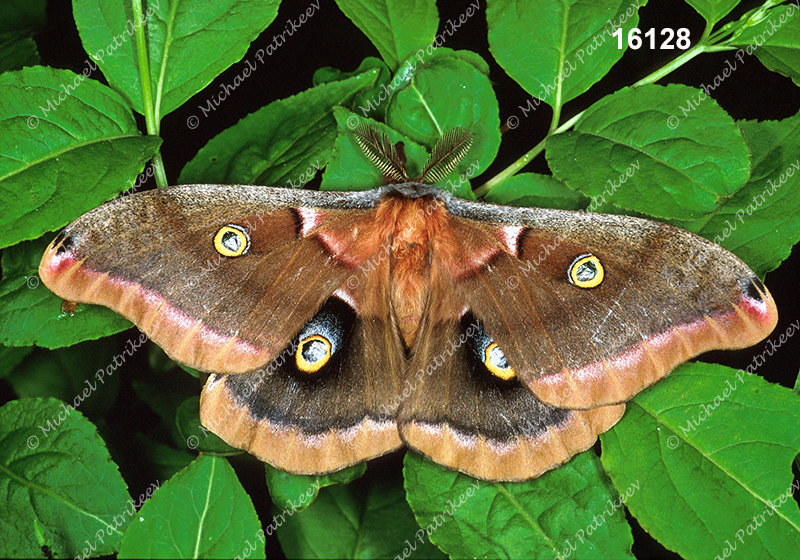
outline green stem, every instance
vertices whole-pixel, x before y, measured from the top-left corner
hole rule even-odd
[[[515,174],[537,156],[544,148],[547,138],[542,140],[528,152],[474,191],[476,198],[483,198],[493,188]]]
[[[770,8],[781,3],[780,0],[767,0],[763,5],[745,14],[738,20],[727,24],[711,34],[711,26],[706,28],[699,42],[691,48],[661,68],[633,84],[631,87],[638,87],[654,83],[701,54],[711,52],[720,52],[734,49],[729,43],[736,38],[751,21],[759,21],[765,17]],[[557,128],[555,126],[560,117],[560,99],[555,104],[551,129],[543,140],[516,161],[475,190],[475,195],[479,198],[484,197],[493,188],[515,174],[537,156],[544,148],[547,140],[551,135],[561,133],[572,127],[583,114],[585,110]]]
[[[152,95],[147,47],[145,37],[144,25],[136,25],[135,29],[136,43],[142,92],[142,97],[147,133],[154,136],[160,136],[160,122],[156,119]],[[168,184],[160,151],[151,159],[157,186],[164,187]],[[132,0],[132,6],[134,21],[143,22],[141,0]]]
[[[702,41],[654,72],[638,81],[630,87],[639,87],[643,85],[651,84],[666,76],[700,54],[707,52],[707,45]]]
[[[161,154],[159,150],[152,159],[152,163],[157,187],[161,188],[168,186],[168,182]]]
[[[583,114],[584,110],[557,128],[551,130],[544,139],[516,161],[475,190],[476,197],[480,198],[485,196],[493,188],[516,173],[536,157],[544,149],[547,139],[552,135],[564,132],[573,126]],[[709,47],[702,41],[661,68],[635,83],[632,87],[636,87],[653,83],[662,78],[700,54],[708,51]]]
[[[528,152],[505,169],[474,191],[475,196],[479,198],[484,196],[494,187],[516,173],[536,157],[544,148],[547,140],[551,135],[561,133],[572,127],[583,114],[583,111],[573,117],[556,129],[552,130],[548,135]]]
[[[764,14],[769,7],[770,2],[766,2],[765,4],[744,14],[737,20],[729,22],[710,35],[707,43],[711,45],[724,42],[730,42],[740,35],[752,20],[759,21],[764,18]]]

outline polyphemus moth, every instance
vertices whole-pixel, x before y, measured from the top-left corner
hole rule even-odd
[[[744,348],[765,338],[778,322],[775,301],[757,276],[732,253],[696,235],[661,223],[629,217],[533,208],[513,208],[463,200],[428,184],[446,176],[470,148],[471,134],[458,128],[441,139],[418,181],[408,181],[402,149],[371,128],[356,133],[360,146],[394,184],[363,192],[317,192],[258,186],[208,185],[176,186],[120,198],[80,217],[56,236],[40,263],[40,277],[50,289],[65,300],[105,305],[131,320],[175,360],[210,373],[201,398],[201,422],[226,441],[279,468],[293,473],[322,474],[388,453],[406,444],[441,464],[486,480],[524,480],[553,468],[589,447],[621,418],[627,400],[669,373],[676,365],[707,350]]]

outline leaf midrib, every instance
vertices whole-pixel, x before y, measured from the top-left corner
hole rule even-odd
[[[197,537],[192,558],[199,558],[199,551],[201,543],[205,518],[209,509],[211,490],[213,486],[214,476],[217,461],[213,458],[211,458],[211,471],[209,475],[209,481],[203,510],[199,519]]]
[[[133,134],[124,135],[100,138],[81,142],[77,144],[71,144],[67,147],[58,151],[53,152],[49,152],[43,157],[28,162],[26,166],[5,175],[0,176],[0,184],[14,176],[27,171],[36,166],[47,162],[69,152],[95,145],[100,143],[131,138],[144,138],[147,136]]]
[[[741,487],[747,490],[750,495],[759,502],[766,506],[768,501],[742,481],[717,461],[706,454],[706,452],[695,445],[689,440],[682,436],[653,412],[634,399],[628,402],[629,405],[635,405],[655,420],[657,424],[662,425],[670,431],[702,456],[706,460],[722,472]],[[800,532],[800,527],[787,517],[780,508],[775,508],[776,513],[798,532]]]
[[[722,203],[717,206],[716,208],[701,219],[701,224],[697,231],[698,234],[703,231],[710,221],[714,218],[722,211],[727,208],[727,205],[733,197],[745,189],[752,183],[759,182],[763,182],[769,179],[773,174],[769,174],[759,179],[754,179],[752,174],[755,169],[772,154],[780,148],[784,147],[784,142],[787,138],[796,136],[799,127],[795,126],[780,137],[780,141],[773,141],[771,148],[763,152],[757,161],[751,158],[753,157],[748,144],[748,151],[751,157],[750,166],[750,173],[747,181],[738,189],[733,193],[721,199]]]
[[[560,550],[550,538],[546,534],[536,520],[533,519],[526,510],[506,488],[502,483],[495,483],[493,485],[499,494],[503,495],[517,511],[528,523],[532,528],[546,543],[552,550],[558,553]]]
[[[63,504],[71,509],[92,519],[105,526],[107,532],[110,528],[114,532],[121,538],[122,534],[117,528],[107,523],[102,519],[96,515],[80,508],[72,502],[68,501],[61,496],[50,489],[18,476],[15,472],[11,470],[4,464],[0,464],[0,473],[4,474],[13,480],[30,489],[35,490]]]

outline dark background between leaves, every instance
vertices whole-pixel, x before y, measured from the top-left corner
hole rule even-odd
[[[320,9],[287,40],[213,111],[205,117],[200,109],[213,96],[216,100],[222,83],[230,85],[242,66],[235,64],[201,92],[162,120],[161,133],[164,140],[161,150],[170,184],[175,184],[180,170],[207,141],[250,113],[275,100],[285,98],[310,87],[313,71],[325,65],[352,72],[365,56],[379,56],[375,49],[330,0],[321,0]],[[800,95],[789,79],[765,69],[754,57],[747,57],[746,63],[714,90],[712,96],[734,119],[784,119],[800,110]],[[82,47],[73,21],[71,1],[55,0],[48,3],[46,29],[35,38],[44,65],[81,72],[88,58]],[[529,96],[499,68],[488,50],[484,0],[480,0],[480,10],[446,41],[447,48],[476,50],[490,65],[490,75],[500,106],[501,123],[527,105]],[[678,52],[643,49],[629,51],[602,81],[564,107],[562,122],[603,96],[632,83],[676,56]],[[542,137],[550,123],[551,110],[543,103],[513,130],[505,131],[498,156],[484,176],[489,178],[512,163]],[[147,366],[146,353],[140,353],[122,370],[123,388],[111,414],[120,420],[114,431],[120,434],[157,421],[155,414],[135,398],[129,382],[139,369]],[[776,270],[767,275],[766,283],[784,311],[775,332],[783,332],[800,313],[797,282],[800,271],[800,257],[797,250]],[[664,1],[641,8],[639,29],[689,28],[693,42],[703,31],[704,21],[693,9],[681,1]],[[261,465],[248,455],[230,458],[264,525],[272,518],[271,505]],[[668,82],[700,87],[713,81],[712,69],[723,67],[731,52],[701,55],[668,76]],[[800,346],[793,338],[769,361],[772,366],[759,371],[767,380],[791,387],[796,383],[792,373],[800,370]],[[251,46],[244,60],[253,60],[256,52],[272,43],[274,35],[284,30],[288,18],[295,19],[309,4],[305,1],[284,1],[274,22]],[[633,551],[637,558],[680,558],[657,543],[628,515],[634,534]],[[744,369],[756,354],[763,351],[764,344],[736,352],[713,352],[706,360]],[[394,454],[371,462],[366,476],[401,479],[401,463]],[[144,491],[153,480],[146,472],[127,472],[121,467],[133,497]],[[449,18],[456,20],[469,2],[439,2],[440,32]],[[108,441],[112,456],[119,465],[135,463],[136,449],[121,448]],[[524,171],[550,173],[542,152]],[[267,558],[284,557],[274,535],[267,540]],[[0,380],[0,405],[17,397],[6,382]],[[737,17],[761,2],[741,4],[724,22]],[[193,130],[186,125],[191,114],[199,117],[199,125]],[[122,349],[131,332],[117,334]],[[155,188],[152,177],[145,184],[145,188]],[[777,378],[777,372],[790,372],[787,378]],[[145,130],[143,117],[137,115],[141,130]],[[319,182],[318,177],[307,186],[314,189]],[[479,176],[472,186],[483,183]]]

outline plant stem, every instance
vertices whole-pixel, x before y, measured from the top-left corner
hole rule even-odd
[[[144,113],[148,135],[159,136],[160,132],[160,123],[155,116],[150,79],[148,55],[144,29],[144,24],[135,25],[136,43]],[[164,187],[168,184],[160,151],[151,159],[157,186]],[[141,0],[132,0],[132,6],[134,21],[143,22]]]
[[[544,149],[547,137],[542,140],[528,152],[474,191],[476,198],[482,198],[493,188],[497,185],[513,175],[530,162],[538,153]]]
[[[561,133],[572,127],[583,114],[584,110],[560,126],[548,132],[547,136],[523,156],[475,190],[476,197],[480,198],[486,195],[494,187],[516,173],[543,151],[547,140],[551,135]],[[637,87],[655,82],[678,68],[700,54],[709,51],[709,47],[702,41],[659,69],[635,83],[630,87]]]
[[[535,158],[544,148],[547,140],[551,135],[561,133],[572,127],[582,115],[583,111],[573,117],[556,129],[549,132],[547,136],[542,140],[528,152],[501,172],[485,183],[474,192],[476,197],[480,198],[484,196],[494,187],[508,178],[513,175]]]
[[[639,87],[643,85],[651,84],[666,76],[692,59],[701,54],[707,52],[708,47],[705,43],[701,41],[693,47],[688,50],[659,69],[635,83],[630,87]]]
[[[709,52],[720,52],[734,49],[729,44],[752,20],[759,21],[764,18],[768,10],[779,3],[779,0],[767,0],[763,5],[743,15],[739,20],[727,24],[714,33],[707,27],[698,43],[664,66],[630,86],[637,87],[654,83],[701,54]],[[575,124],[585,110],[578,114],[556,129],[554,127],[560,115],[560,99],[554,106],[553,124],[544,139],[537,144],[527,153],[475,190],[476,197],[480,198],[485,196],[496,186],[516,173],[536,157],[545,147],[546,141],[551,135],[563,132]],[[727,37],[723,42],[722,37]]]

